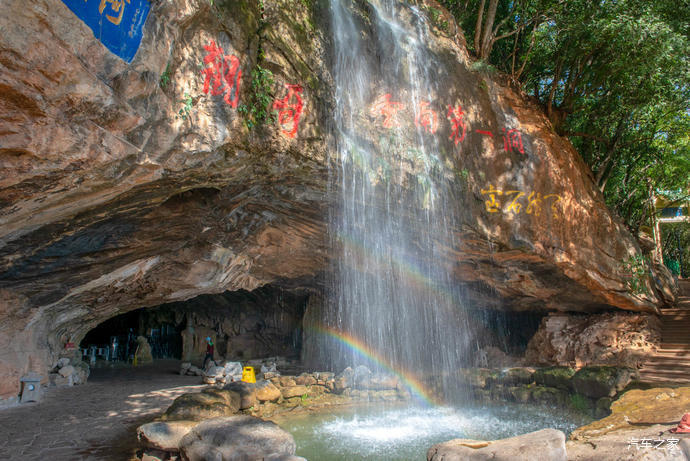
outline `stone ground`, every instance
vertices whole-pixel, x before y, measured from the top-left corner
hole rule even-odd
[[[151,421],[168,407],[174,398],[184,393],[203,388],[199,377],[179,375],[179,360],[158,360],[153,365],[134,368],[94,369],[87,384],[68,388],[53,388],[46,390],[42,402],[25,404],[0,411],[0,460],[49,460],[54,461],[71,460],[128,460],[138,447],[136,440],[136,428],[143,423]]]

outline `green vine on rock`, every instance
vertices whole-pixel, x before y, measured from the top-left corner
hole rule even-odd
[[[184,104],[182,108],[178,111],[179,116],[176,116],[176,118],[180,118],[184,120],[188,118],[191,113],[191,110],[193,106],[193,99],[188,93],[184,93],[184,99],[180,101]]]
[[[258,63],[252,71],[252,78],[249,97],[246,104],[242,104],[238,107],[238,111],[243,115],[246,126],[250,129],[263,124],[274,122],[274,117],[271,110],[271,105],[272,101],[271,90],[274,84],[273,73],[269,70],[264,68]]]
[[[648,270],[647,263],[642,255],[629,256],[622,264],[622,265],[627,287],[636,295],[649,293],[646,282]]]

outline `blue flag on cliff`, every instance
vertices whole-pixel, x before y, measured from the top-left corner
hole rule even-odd
[[[140,45],[143,34],[143,28],[150,9],[149,0],[62,0],[64,4],[92,30],[96,38],[113,53],[129,63],[133,60]]]

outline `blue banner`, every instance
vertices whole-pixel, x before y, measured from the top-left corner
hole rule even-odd
[[[88,26],[92,29],[95,37],[112,52],[127,62],[131,62],[138,51],[143,34],[143,28],[150,9],[149,0],[62,0],[67,7]]]

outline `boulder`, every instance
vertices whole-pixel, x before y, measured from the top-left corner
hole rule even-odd
[[[279,378],[280,385],[284,387],[295,386],[296,382],[293,376],[283,376]]]
[[[309,393],[309,389],[305,386],[299,385],[295,385],[297,386],[285,387],[281,388],[282,397],[286,399],[294,397],[300,397]]]
[[[227,397],[216,392],[205,392],[184,394],[175,399],[171,405],[161,417],[161,420],[166,421],[188,420],[197,421],[223,416],[228,416],[236,413],[239,409],[236,403],[239,398],[234,398],[229,395]]]
[[[535,371],[534,377],[535,384],[567,390],[572,389],[571,379],[575,373],[575,370],[569,367],[555,366],[552,367],[540,368]]]
[[[668,425],[669,429],[677,424],[690,407],[690,387],[680,387],[675,389],[665,388],[655,388],[647,390],[634,389],[626,392],[610,405],[611,414],[604,418],[577,429],[571,433],[570,438],[574,440],[587,440],[591,438],[596,438],[608,433],[621,430],[629,430],[647,425],[662,424]]]
[[[151,363],[153,362],[153,358],[150,344],[148,342],[147,338],[143,336],[137,336],[137,347],[135,355],[137,362],[139,365]]]
[[[508,369],[502,372],[499,377],[501,381],[504,385],[529,384],[533,382],[534,378],[535,369],[528,367],[516,367]]]
[[[529,461],[566,461],[565,434],[560,431],[552,429],[545,429],[535,432],[505,439],[493,441],[482,441],[466,439],[457,439],[434,445],[427,451],[427,461],[516,461],[520,460]]]
[[[240,396],[240,410],[248,409],[257,404],[258,400],[256,395],[257,389],[257,383],[248,383],[240,381],[226,384],[223,389],[235,392]]]
[[[64,377],[58,373],[52,373],[48,375],[50,386],[63,387],[68,387],[73,386],[74,382],[73,379],[73,375],[71,374],[66,377]]]
[[[353,387],[361,389],[366,389],[372,376],[371,370],[365,366],[361,365],[355,368],[353,375]]]
[[[622,390],[637,376],[637,371],[630,369],[604,366],[598,367],[590,367],[582,368],[574,374],[571,381],[574,390],[578,393],[594,399],[598,399],[602,397],[612,397]]]
[[[281,391],[274,385],[269,381],[264,381],[260,383],[257,383],[256,390],[256,399],[262,402],[269,401],[274,401],[278,400],[281,396]]]
[[[216,366],[212,366],[207,368],[207,369],[204,373],[205,376],[216,378],[221,378],[225,376],[225,369],[224,367]]]
[[[80,361],[74,366],[73,379],[75,385],[84,384],[86,383],[88,378],[90,374],[90,367],[86,362]]]
[[[71,365],[67,365],[62,367],[58,370],[58,372],[61,376],[66,378],[67,377],[71,375],[75,372],[75,368]]]
[[[222,418],[217,418],[205,421],[192,428],[181,440],[179,446],[183,459],[190,461],[205,461],[212,460],[227,461],[234,460],[291,459],[283,457],[295,455],[296,446],[292,435],[284,430],[274,423],[250,416],[233,416]]]
[[[530,340],[525,355],[525,360],[528,364],[540,366],[550,366],[555,365],[575,367],[602,365],[636,368],[640,368],[650,354],[655,352],[661,341],[661,323],[656,315],[640,313],[612,312],[602,314],[582,315],[558,313],[552,313],[543,319],[538,330]]]
[[[137,439],[146,446],[152,448],[167,451],[179,451],[179,441],[194,427],[199,423],[195,421],[189,421],[182,420],[178,421],[158,422],[148,423],[138,427],[137,432]]]
[[[298,385],[313,385],[317,383],[317,381],[314,376],[310,375],[312,374],[303,373],[295,379],[295,383]]]
[[[203,374],[203,369],[202,371],[199,367],[193,366],[192,366],[188,368],[186,372],[187,375],[198,376],[202,376]]]

